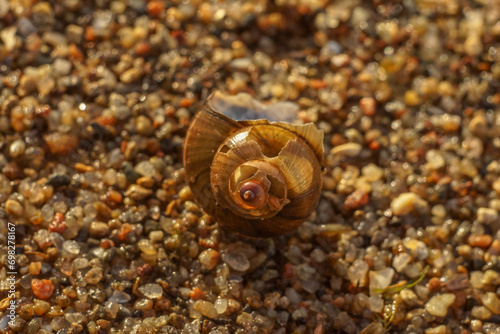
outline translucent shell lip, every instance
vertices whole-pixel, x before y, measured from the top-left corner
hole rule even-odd
[[[289,114],[297,113],[298,107],[291,102],[265,106],[247,94],[240,94],[230,97],[215,92],[208,100],[207,105],[193,118],[186,137],[184,153],[184,163],[187,180],[195,196],[196,201],[227,230],[254,237],[276,236],[292,230],[302,223],[314,210],[319,199],[321,191],[321,170],[323,162],[323,133],[312,124],[296,125],[281,121],[279,114],[284,110]],[[247,194],[247,201],[241,196],[248,190],[244,187],[259,185]],[[251,119],[263,116],[278,122],[272,122],[267,119]],[[264,197],[258,192],[264,190]]]

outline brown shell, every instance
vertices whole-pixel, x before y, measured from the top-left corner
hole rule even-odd
[[[296,107],[282,103],[280,109],[273,105],[267,108],[246,94],[239,94],[233,97],[227,97],[217,92],[208,99],[207,104],[193,119],[186,137],[184,153],[184,163],[187,181],[193,192],[196,200],[206,212],[216,219],[220,226],[228,230],[254,237],[262,237],[279,235],[295,229],[309,217],[317,205],[321,191],[321,172],[323,160],[323,132],[317,129],[314,124],[295,125],[284,122],[275,122],[269,121],[283,118],[283,109],[290,111]],[[229,178],[238,166],[248,161],[258,161],[278,167],[286,182],[286,200],[281,200],[282,207],[279,212],[270,214],[266,210],[266,218],[244,216],[236,214],[235,202],[230,201]],[[265,117],[269,119],[248,120],[249,117]],[[234,120],[224,114],[237,118],[245,120]]]

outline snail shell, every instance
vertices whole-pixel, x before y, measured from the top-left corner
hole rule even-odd
[[[296,104],[284,102],[274,104],[267,107],[255,100],[248,94],[241,93],[235,96],[226,96],[217,92],[210,96],[205,107],[193,118],[186,137],[184,152],[184,163],[187,181],[195,196],[196,201],[225,229],[252,237],[263,237],[280,235],[296,228],[308,218],[314,210],[320,197],[321,189],[321,175],[323,159],[323,132],[317,129],[313,123],[302,125],[295,125],[277,120],[290,118],[297,110]]]

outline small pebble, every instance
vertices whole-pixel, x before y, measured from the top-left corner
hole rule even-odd
[[[36,315],[40,316],[44,314],[44,313],[48,311],[51,305],[50,303],[44,300],[36,299],[34,299],[34,311]]]
[[[209,318],[216,318],[219,314],[212,303],[204,300],[197,300],[194,304],[194,309],[201,313],[203,315]]]
[[[401,273],[404,269],[409,262],[410,264],[411,258],[411,256],[407,253],[401,253],[393,257],[393,266],[395,270],[399,273]]]
[[[374,182],[380,180],[383,176],[383,169],[372,163],[370,163],[362,168],[362,174],[365,178],[367,182]]]
[[[474,306],[471,311],[471,315],[475,318],[482,320],[487,320],[491,317],[492,313],[487,307],[483,306]]]
[[[414,193],[410,192],[408,193],[402,193],[397,197],[393,199],[390,206],[392,211],[394,215],[403,215],[408,214],[413,211],[416,203],[423,200],[419,196]]]
[[[430,150],[426,152],[427,167],[432,170],[437,170],[441,168],[445,165],[445,161],[440,151],[436,150]]]
[[[219,315],[225,313],[228,307],[228,303],[226,298],[217,298],[215,302],[214,303],[214,307],[216,311]]]
[[[481,300],[482,304],[495,314],[500,314],[500,301],[496,293],[492,292],[487,292],[481,296]]]
[[[95,267],[88,271],[85,275],[85,279],[88,284],[97,284],[101,281],[103,277],[103,273],[101,268]]]
[[[429,251],[425,243],[422,241],[416,239],[410,238],[406,238],[404,239],[403,240],[403,244],[405,248],[409,251],[411,255],[419,260],[424,260],[428,257],[429,253]]]
[[[450,333],[450,332],[446,325],[440,325],[438,326],[425,329],[424,333],[427,334],[446,334]]]
[[[477,218],[478,222],[486,224],[497,222],[499,217],[498,212],[498,211],[494,209],[481,207],[477,211]]]
[[[472,247],[475,247],[486,248],[490,246],[493,240],[491,236],[492,235],[483,234],[485,235],[473,235],[469,236],[467,240],[468,244]]]
[[[376,100],[370,97],[365,97],[361,99],[359,104],[361,109],[366,116],[372,116],[375,114],[376,108]]]
[[[358,259],[353,262],[353,263],[349,268],[347,272],[348,277],[351,282],[352,285],[357,286],[366,286],[367,282],[367,276],[369,268],[369,266],[365,261]]]
[[[239,251],[235,251],[228,253],[224,254],[223,259],[229,266],[235,270],[243,272],[247,271],[250,267],[250,263],[243,252]]]
[[[31,288],[36,298],[44,300],[49,299],[52,295],[55,289],[55,288],[51,280],[45,279],[39,280],[41,279],[32,279],[31,282]]]
[[[153,299],[157,299],[161,297],[163,293],[163,291],[162,287],[158,284],[146,284],[139,287],[139,291],[143,294],[148,298]]]
[[[394,269],[388,267],[382,270],[374,271],[369,271],[369,280],[370,296],[376,295],[381,293],[375,290],[385,288],[391,284],[393,277],[395,273]]]
[[[25,151],[26,146],[24,141],[20,139],[13,141],[9,148],[9,152],[10,156],[14,158],[19,156],[23,154]]]
[[[199,256],[199,260],[202,265],[208,270],[210,270],[214,268],[218,263],[220,258],[220,253],[213,249],[208,249],[203,251],[202,251]],[[227,259],[226,257],[226,261],[227,263]]]
[[[109,225],[103,222],[95,221],[90,224],[89,230],[89,234],[92,236],[100,238],[109,235],[110,231]]]
[[[339,155],[349,157],[355,157],[359,155],[362,149],[362,145],[355,143],[347,143],[335,147],[331,149],[331,154],[335,155]]]
[[[149,196],[154,192],[150,189],[147,189],[139,185],[133,184],[126,190],[125,195],[126,196],[136,200],[142,200]]]
[[[157,251],[156,247],[152,244],[150,240],[146,239],[143,239],[138,242],[138,248],[145,254],[149,255],[153,255],[157,253]]]
[[[129,302],[132,299],[130,295],[122,291],[118,290],[114,290],[112,295],[109,299],[110,302],[115,303],[121,304]]]
[[[15,200],[9,199],[5,204],[5,209],[7,213],[16,217],[21,217],[23,214],[23,207],[20,203]]]
[[[439,294],[432,297],[425,305],[425,309],[430,315],[438,317],[445,317],[448,312],[449,307],[455,302],[456,298],[455,294],[449,293],[442,293],[444,294]]]

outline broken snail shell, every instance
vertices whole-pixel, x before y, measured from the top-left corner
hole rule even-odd
[[[218,92],[210,96],[205,107],[193,118],[186,137],[184,152],[184,163],[187,181],[195,196],[196,201],[225,229],[252,237],[276,236],[293,230],[305,221],[315,209],[320,197],[322,183],[323,145],[323,132],[317,129],[314,124],[296,125],[280,121],[293,119],[298,109],[297,105],[289,102],[276,103],[267,107],[254,99],[248,94],[243,93],[233,96],[226,96]]]

